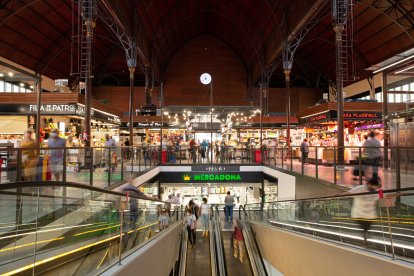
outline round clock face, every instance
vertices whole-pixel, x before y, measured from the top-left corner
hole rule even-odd
[[[210,83],[212,79],[211,75],[207,73],[203,73],[200,77],[200,80],[202,84],[206,85]]]

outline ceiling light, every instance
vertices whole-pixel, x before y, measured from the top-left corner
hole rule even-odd
[[[25,84],[23,83],[18,84],[21,86],[19,87],[24,87]]]
[[[33,89],[35,87],[32,85],[30,85],[30,88]]]
[[[4,77],[4,74],[2,73],[0,73],[0,77]]]
[[[15,76],[14,75],[14,73],[12,72],[8,72],[8,76],[11,77]]]

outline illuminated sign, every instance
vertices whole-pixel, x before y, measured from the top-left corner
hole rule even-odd
[[[347,120],[382,120],[382,113],[380,112],[359,111],[345,111],[344,114],[344,119]]]
[[[262,172],[228,172],[222,171],[224,172],[160,172],[159,177],[160,183],[212,183],[223,182],[230,183],[234,182],[241,183],[262,183],[264,176]]]
[[[183,174],[182,178],[184,182],[190,182],[209,181],[217,181],[224,182],[222,181],[238,182],[242,181],[242,176],[238,173],[213,173],[209,174],[191,174],[193,175],[187,174]]]

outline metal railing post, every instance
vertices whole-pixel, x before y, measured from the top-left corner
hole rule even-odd
[[[121,181],[125,180],[124,179],[124,164],[125,152],[121,146]],[[129,148],[125,148],[128,150],[129,152]]]
[[[62,181],[65,182],[67,181],[67,167],[66,169],[67,163],[67,149],[65,148],[63,148],[63,160],[62,177]]]
[[[281,155],[282,159],[281,161],[282,165],[281,163],[281,168],[284,169],[284,146],[282,149],[282,157]]]
[[[118,260],[118,264],[121,265],[122,255],[122,248],[123,232],[123,224],[124,210],[120,211],[120,230],[119,243]]]
[[[131,148],[130,158],[131,156],[131,174],[133,174],[134,160],[136,155],[135,154],[135,148],[133,145]]]
[[[337,172],[336,161],[337,151],[336,153],[337,148],[335,146],[334,148],[334,158],[333,162],[334,170],[334,184],[337,184]]]
[[[359,172],[359,185],[362,185],[362,149],[363,148],[359,147],[359,158],[358,162]]]
[[[291,146],[289,146],[290,150],[290,163],[291,173],[293,170],[293,157],[292,159],[293,155],[293,147]],[[303,172],[302,173],[303,175]]]
[[[16,182],[18,182],[22,181],[22,150],[23,149],[19,148],[17,150],[17,160],[16,177]]]
[[[108,186],[110,186],[111,173],[112,169],[112,163],[111,148],[108,148],[108,176],[107,183],[108,181]]]
[[[398,147],[396,147],[396,188],[399,189],[401,188],[401,180],[400,169],[401,171],[400,164],[400,148]],[[406,159],[406,164],[408,161],[408,159]],[[406,150],[407,152],[407,149]]]
[[[319,164],[318,159],[318,148],[316,145],[315,150],[315,176],[317,180],[319,178],[318,173],[318,162]]]
[[[90,152],[90,161],[91,159],[90,164],[89,171],[90,177],[89,175],[90,186],[93,186],[93,173],[94,169],[93,164],[94,164],[94,160],[93,156],[94,150],[92,147],[89,148]]]

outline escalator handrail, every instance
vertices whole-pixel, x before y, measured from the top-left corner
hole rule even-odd
[[[260,250],[255,239],[251,228],[247,221],[248,216],[244,206],[240,204],[239,213],[239,219],[241,224],[243,228],[243,232],[245,239],[246,248],[250,261],[254,276],[255,275],[268,275],[267,270],[266,270]],[[243,217],[241,216],[243,211]]]
[[[210,235],[209,235],[210,255],[211,274],[212,276],[216,276],[219,275],[218,272],[217,261],[216,263],[217,252],[215,246],[214,223],[213,216],[210,216],[211,218],[209,226]]]
[[[186,274],[187,253],[188,241],[188,233],[186,227],[186,225],[184,224],[182,232],[181,240],[181,244],[180,249],[181,249],[180,256],[179,275],[180,276],[185,276]]]
[[[221,234],[220,217],[218,206],[215,206],[214,219],[214,227],[215,243],[216,247],[217,261],[218,275],[222,276],[226,276],[227,275],[226,270],[225,258],[224,253],[224,248]]]
[[[344,198],[352,198],[356,196],[378,194],[380,190],[377,190],[378,191],[370,192],[359,193],[349,194],[343,194],[345,193],[332,196],[327,196],[310,198],[296,199],[284,200],[280,200],[264,202],[264,204],[280,203],[287,202],[298,202],[302,201],[319,200],[333,199]],[[398,193],[396,194],[407,196],[413,195],[414,193],[402,194],[400,193],[403,192],[414,192],[414,187],[409,187],[411,188],[403,188],[395,189],[381,190],[384,194],[392,193],[393,194]],[[244,205],[245,207],[249,205],[257,205],[262,203],[249,203]]]
[[[56,187],[61,187],[65,188],[67,187],[83,189],[108,194],[116,195],[121,196],[125,196],[125,193],[100,188],[83,184],[72,182],[66,182],[64,183],[56,181],[31,181],[29,182],[6,183],[0,185],[0,192],[7,190],[29,188],[33,188]],[[143,196],[137,196],[132,194],[128,196],[139,199],[162,203],[168,203],[161,200]],[[16,192],[15,195],[20,193]]]

